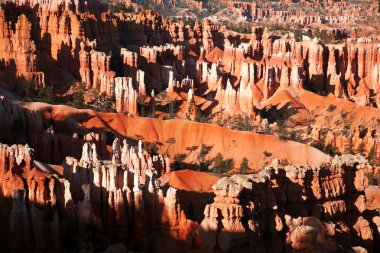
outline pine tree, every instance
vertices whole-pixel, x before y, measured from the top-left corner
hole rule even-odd
[[[240,169],[242,174],[246,174],[247,171],[250,170],[248,159],[245,156],[242,160],[241,164],[240,165]]]
[[[219,152],[214,159],[214,164],[213,171],[216,173],[221,173],[223,170],[224,164],[223,159],[223,155]]]

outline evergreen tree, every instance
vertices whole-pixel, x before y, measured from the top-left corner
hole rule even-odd
[[[224,165],[223,156],[219,151],[214,159],[214,164],[213,171],[216,173],[220,173],[222,172],[224,168],[223,169]]]
[[[247,171],[250,170],[249,163],[248,164],[248,160],[245,156],[242,160],[241,164],[240,165],[240,169],[242,174],[246,174]]]

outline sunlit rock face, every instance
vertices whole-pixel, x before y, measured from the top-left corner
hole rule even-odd
[[[233,34],[223,26],[214,25],[211,21],[198,22],[192,27],[180,22],[176,23],[165,19],[157,13],[147,10],[140,13],[122,13],[114,14],[107,12],[105,6],[97,2],[75,1],[14,2],[10,1],[2,4],[0,30],[0,40],[4,46],[0,50],[0,58],[6,70],[7,85],[18,90],[24,81],[32,85],[34,92],[38,93],[41,88],[52,85],[55,91],[65,90],[68,83],[83,83],[87,89],[94,89],[120,104],[122,100],[139,100],[130,90],[122,92],[123,88],[117,87],[118,77],[132,78],[133,89],[144,97],[153,90],[162,91],[170,87],[173,82],[168,82],[170,72],[174,83],[181,82],[189,77],[194,80],[195,85],[194,90],[205,95],[225,88],[229,101],[219,102],[227,105],[226,116],[240,114],[252,116],[251,107],[270,99],[278,90],[285,89],[290,90],[297,97],[296,90],[302,87],[323,95],[333,94],[339,98],[351,100],[360,105],[378,106],[380,81],[380,48],[377,40],[370,38],[358,38],[355,34],[343,44],[323,44],[316,38],[309,38],[303,35],[302,41],[296,41],[292,33],[277,38],[266,29],[254,27],[250,36],[242,36]],[[250,9],[251,4],[233,3],[227,6],[234,9]],[[119,107],[118,111],[136,116],[135,106],[131,105],[131,109]],[[233,99],[228,83],[238,93]],[[289,18],[282,14],[273,14],[274,19],[280,17]]]
[[[258,174],[246,175],[235,175],[219,179],[212,187],[213,202],[204,205],[203,215],[194,212],[199,207],[188,209],[187,193],[159,182],[171,173],[163,156],[152,156],[142,149],[141,141],[136,147],[128,145],[126,141],[115,140],[112,145],[112,152],[109,160],[100,160],[95,144],[86,143],[83,147],[81,159],[66,157],[61,174],[33,159],[33,150],[27,146],[17,145],[11,146],[1,145],[1,188],[3,193],[1,199],[4,206],[2,219],[6,225],[2,229],[11,239],[6,242],[7,248],[20,252],[28,248],[55,249],[66,248],[64,238],[74,231],[78,240],[93,240],[93,236],[100,231],[117,243],[122,243],[129,249],[144,251],[163,252],[152,248],[161,242],[172,252],[179,250],[197,250],[213,252],[218,248],[224,252],[257,249],[264,251],[270,247],[277,251],[321,249],[325,252],[334,252],[341,247],[349,248],[359,245],[370,251],[375,249],[378,232],[371,230],[372,226],[378,227],[378,215],[367,212],[368,182],[366,171],[373,169],[362,156],[347,155],[337,156],[328,164],[320,167],[298,166],[268,167]],[[199,192],[194,195],[202,204],[201,198],[209,198]],[[109,243],[91,242],[100,247],[109,247]],[[352,240],[351,233],[359,235]],[[132,237],[135,243],[128,243]],[[43,215],[46,210],[51,215]],[[200,217],[196,221],[189,218]]]
[[[23,79],[32,85],[33,89],[38,89],[45,86],[45,78],[44,73],[40,71],[38,61],[39,59],[36,53],[36,44],[33,40],[31,34],[32,30],[32,26],[31,22],[26,15],[21,15],[15,20],[13,24],[6,21],[4,10],[0,10],[0,15],[1,19],[0,24],[0,30],[2,31],[0,35],[0,41],[3,46],[0,53],[0,59],[2,59],[2,67],[9,69],[9,72],[12,73],[14,78]],[[15,29],[11,29],[12,25]]]
[[[283,253],[283,249],[294,250],[319,248],[325,252],[334,252],[339,248],[339,244],[354,246],[359,243],[369,250],[373,250],[373,234],[370,228],[371,217],[362,217],[367,207],[364,192],[369,185],[364,172],[372,167],[360,156],[345,155],[340,157],[335,157],[326,167],[304,167],[300,166],[268,167],[257,175],[236,175],[220,179],[213,187],[216,196],[213,203],[206,206],[204,213],[205,217],[201,223],[199,229],[201,248],[211,251],[217,246],[225,252],[232,250],[243,250],[247,247],[260,249],[264,252],[270,248]],[[356,241],[347,242],[342,238],[347,238],[351,232],[360,234]],[[341,228],[345,231],[346,237],[340,238]]]
[[[303,26],[308,26],[312,24],[315,24],[319,26],[323,24],[339,27],[339,25],[354,24],[361,21],[360,20],[364,12],[366,16],[375,16],[379,8],[376,3],[363,3],[359,5],[353,5],[349,2],[344,1],[334,2],[328,2],[322,3],[317,1],[303,2],[299,2],[287,1],[279,3],[275,2],[267,3],[258,3],[256,2],[252,3],[241,1],[226,2],[228,10],[235,15],[252,21],[271,22],[275,21],[279,23]],[[324,13],[322,14],[317,10],[324,9]]]
[[[352,132],[348,134],[348,135],[341,131],[330,131],[324,136],[321,135],[321,129],[316,127],[312,129],[312,137],[314,141],[319,142],[328,147],[336,148],[339,152],[343,153],[347,151],[348,144],[352,143],[353,152],[358,153],[362,153],[366,155],[372,155],[377,158],[380,154],[380,150],[379,141],[375,130],[371,129],[367,129],[364,133],[359,127],[355,127]]]
[[[158,178],[170,172],[166,159],[161,155],[151,156],[141,149],[141,142],[137,148],[128,145],[125,140],[122,145],[119,140],[115,139],[112,148],[111,160],[99,160],[95,144],[85,143],[80,160],[68,156],[62,166],[63,170],[61,175],[46,171],[47,167],[38,162],[34,163],[33,156],[33,150],[27,146],[15,145],[11,147],[1,144],[1,188],[3,193],[1,199],[4,204],[6,215],[9,219],[3,231],[8,231],[11,240],[6,244],[12,249],[22,251],[26,249],[35,247],[44,249],[65,248],[61,243],[63,239],[61,231],[65,226],[66,233],[73,231],[78,231],[82,241],[89,237],[92,229],[100,229],[121,242],[125,243],[127,239],[135,236],[136,244],[132,247],[137,250],[146,251],[151,247],[148,238],[151,234],[148,227],[156,227],[155,231],[161,231],[177,240],[185,241],[193,222],[187,220],[176,199],[176,189],[172,188],[163,190],[158,183]],[[43,215],[44,210],[48,211],[52,216]],[[171,229],[178,229],[178,233],[172,234]]]

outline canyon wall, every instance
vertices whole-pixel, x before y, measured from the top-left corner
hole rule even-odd
[[[253,249],[258,252],[296,252],[300,250],[311,250],[311,252],[337,252],[341,246],[348,247],[359,245],[365,248],[370,252],[375,252],[379,246],[376,242],[378,225],[377,221],[378,213],[369,214],[366,210],[366,200],[364,191],[368,187],[368,183],[365,172],[373,168],[360,156],[345,155],[340,157],[335,157],[330,163],[318,168],[290,166],[282,167],[268,167],[258,174],[250,175],[235,175],[220,179],[213,187],[215,195],[214,202],[206,206],[204,213],[205,217],[199,227],[200,245],[210,253],[217,247],[224,252],[236,251],[247,252]]]
[[[229,176],[219,179],[213,187],[214,201],[210,203],[204,202],[210,197],[194,189],[187,193],[163,182],[163,178],[170,173],[167,158],[160,155],[152,156],[142,149],[141,141],[136,148],[116,139],[112,146],[112,155],[106,161],[99,158],[95,144],[84,143],[81,159],[67,157],[59,170],[34,160],[33,150],[26,145],[0,146],[0,182],[2,210],[2,233],[8,235],[10,239],[2,238],[2,244],[14,252],[22,252],[27,249],[56,250],[69,247],[67,240],[77,240],[79,249],[117,247],[123,247],[129,250],[152,252],[175,252],[186,250],[190,252],[238,251],[245,252],[254,249],[260,252],[294,252],[298,250],[315,250],[312,252],[335,252],[359,245],[371,252],[378,250],[378,234],[372,229],[378,229],[378,212],[368,212],[366,204],[365,192],[368,186],[367,172],[373,170],[363,157],[350,155],[337,156],[329,163],[319,167],[300,166],[268,167],[258,174]],[[188,196],[193,196],[189,203]],[[199,212],[204,209],[203,215]]]
[[[99,155],[103,158],[108,157],[108,152],[105,147],[106,143],[106,137],[105,133],[95,133],[84,129],[77,126],[73,129],[65,129],[69,132],[57,132],[53,129],[56,127],[54,123],[49,122],[49,119],[45,118],[42,112],[39,112],[22,108],[11,101],[2,96],[0,99],[0,114],[1,124],[0,141],[4,143],[19,144],[23,144],[28,143],[35,151],[35,158],[49,163],[60,164],[66,156],[73,156],[79,158],[81,154],[81,147],[86,142],[97,143]]]
[[[315,143],[319,143],[326,147],[335,149],[341,153],[360,153],[368,157],[375,158],[380,157],[380,149],[379,138],[378,134],[375,129],[361,129],[360,127],[356,127],[351,134],[345,130],[335,131],[326,131],[326,129],[314,128],[312,129],[311,134],[312,139]]]
[[[146,96],[154,90],[156,94],[169,88],[169,73],[173,74],[173,80],[180,83],[189,78],[194,81],[194,91],[196,95],[205,96],[214,94],[213,99],[220,107],[226,108],[226,114],[254,116],[254,107],[265,102],[279,90],[286,89],[297,98],[297,90],[301,87],[322,95],[334,94],[336,97],[350,100],[360,105],[378,106],[380,81],[380,53],[379,38],[358,38],[354,36],[339,44],[323,44],[317,38],[311,39],[304,35],[301,41],[296,41],[292,32],[279,38],[273,35],[266,29],[254,27],[250,36],[241,36],[215,24],[210,21],[196,22],[193,27],[180,22],[176,23],[165,19],[157,13],[148,10],[138,13],[115,13],[105,12],[100,5],[88,5],[85,9],[83,1],[69,1],[59,4],[53,1],[38,5],[33,2],[30,7],[21,2],[10,1],[2,3],[0,13],[2,18],[0,39],[5,46],[0,49],[0,57],[3,67],[1,72],[5,77],[5,87],[23,91],[26,84],[30,85],[36,93],[46,85],[53,85],[53,90],[61,93],[65,92],[76,83],[84,83],[87,89],[94,89],[114,100],[116,104],[125,104],[126,95],[121,95],[123,88],[116,87],[116,77],[132,78],[133,89]],[[119,112],[136,115],[135,106],[118,108]],[[134,104],[141,97],[128,93],[129,101]]]
[[[252,3],[241,1],[221,1],[226,4],[228,8],[252,21],[274,21],[282,23],[291,23],[306,26],[310,25],[333,24],[353,24],[361,20],[361,15],[364,13],[369,16],[376,16],[379,7],[374,2],[359,3],[353,4],[348,1],[294,1],[274,2]],[[323,9],[323,12],[319,12],[315,9],[318,8]]]

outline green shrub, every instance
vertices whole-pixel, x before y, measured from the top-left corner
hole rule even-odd
[[[216,173],[220,174],[225,173],[233,169],[233,163],[232,159],[223,160],[223,155],[219,152],[213,160],[213,165],[214,165],[212,169],[213,172]]]
[[[272,153],[267,151],[264,151],[263,154],[265,157],[268,157],[272,156]]]
[[[153,155],[158,155],[158,147],[156,143],[146,142],[143,143],[143,147],[150,155],[155,156]]]
[[[53,86],[45,86],[45,87],[40,89],[38,93],[38,97],[42,99],[41,100],[46,102],[49,103],[54,103],[54,97],[53,90]]]
[[[234,118],[233,123],[232,121],[231,129],[235,130],[244,131],[252,131],[253,128],[251,124],[250,119],[248,116],[243,116],[239,114],[238,116]]]
[[[379,185],[380,181],[380,173],[373,174],[371,173],[367,173],[366,175],[368,179],[369,185],[375,185],[375,186]]]
[[[330,104],[327,109],[328,112],[331,112],[335,110],[337,108],[335,107],[337,106]]]
[[[179,153],[181,154],[176,154],[174,158],[173,169],[174,170],[180,170],[184,168],[184,160],[186,159],[187,155],[184,153]]]
[[[195,115],[194,121],[203,123],[207,123],[208,121],[208,120],[207,116],[202,113],[202,112],[198,110]]]
[[[240,165],[240,169],[242,174],[246,174],[247,171],[250,170],[249,163],[248,164],[248,160],[245,156],[242,160],[241,164]]]
[[[302,34],[303,36],[302,30],[298,29],[294,30],[294,37],[297,42],[303,41],[302,40]]]

